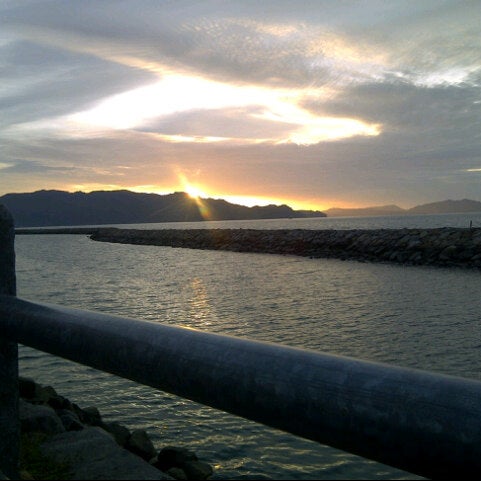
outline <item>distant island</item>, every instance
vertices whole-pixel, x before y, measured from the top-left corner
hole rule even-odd
[[[272,205],[248,207],[230,203],[221,199],[201,199],[200,202],[183,192],[178,192],[165,195],[137,193],[126,190],[112,191],[97,191],[88,193],[78,192],[72,193],[54,190],[43,190],[31,193],[11,193],[0,197],[0,203],[5,205],[13,215],[17,227],[69,226],[172,222],[184,222],[208,220],[244,220],[286,218],[326,217],[325,213],[319,211],[303,210],[294,210],[286,205]]]
[[[361,208],[330,208],[324,212],[330,217],[337,217],[376,216],[387,215],[385,216],[401,215],[434,214],[464,213],[477,212],[481,212],[481,202],[467,199],[460,200],[447,200],[419,205],[409,209],[404,209],[395,205],[390,205]]]

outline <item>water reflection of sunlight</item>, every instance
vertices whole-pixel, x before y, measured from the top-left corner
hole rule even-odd
[[[189,310],[190,318],[192,323],[191,327],[197,328],[201,329],[212,324],[212,320],[216,320],[216,317],[209,299],[207,289],[202,279],[195,277],[197,278],[193,278],[190,286],[191,290],[191,295],[189,299]]]

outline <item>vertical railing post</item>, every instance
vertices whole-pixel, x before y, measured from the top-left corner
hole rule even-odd
[[[20,432],[18,410],[18,344],[4,339],[0,330],[0,471],[11,479],[19,479],[18,471]],[[12,216],[4,206],[0,204],[0,294],[16,296],[15,256],[14,247],[14,224]]]

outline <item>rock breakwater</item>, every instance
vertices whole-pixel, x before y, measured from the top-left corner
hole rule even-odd
[[[96,241],[145,245],[152,245],[199,249],[205,249],[304,256],[314,258],[335,258],[345,260],[370,261],[414,265],[425,265],[450,267],[481,268],[481,228],[391,229],[365,230],[265,230],[243,229],[140,230],[132,229],[101,228],[91,233],[90,238]]]

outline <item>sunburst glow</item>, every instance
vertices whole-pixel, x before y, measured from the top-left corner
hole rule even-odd
[[[189,184],[184,187],[184,191],[192,198],[194,199],[205,198],[208,196],[205,192],[195,185]]]

